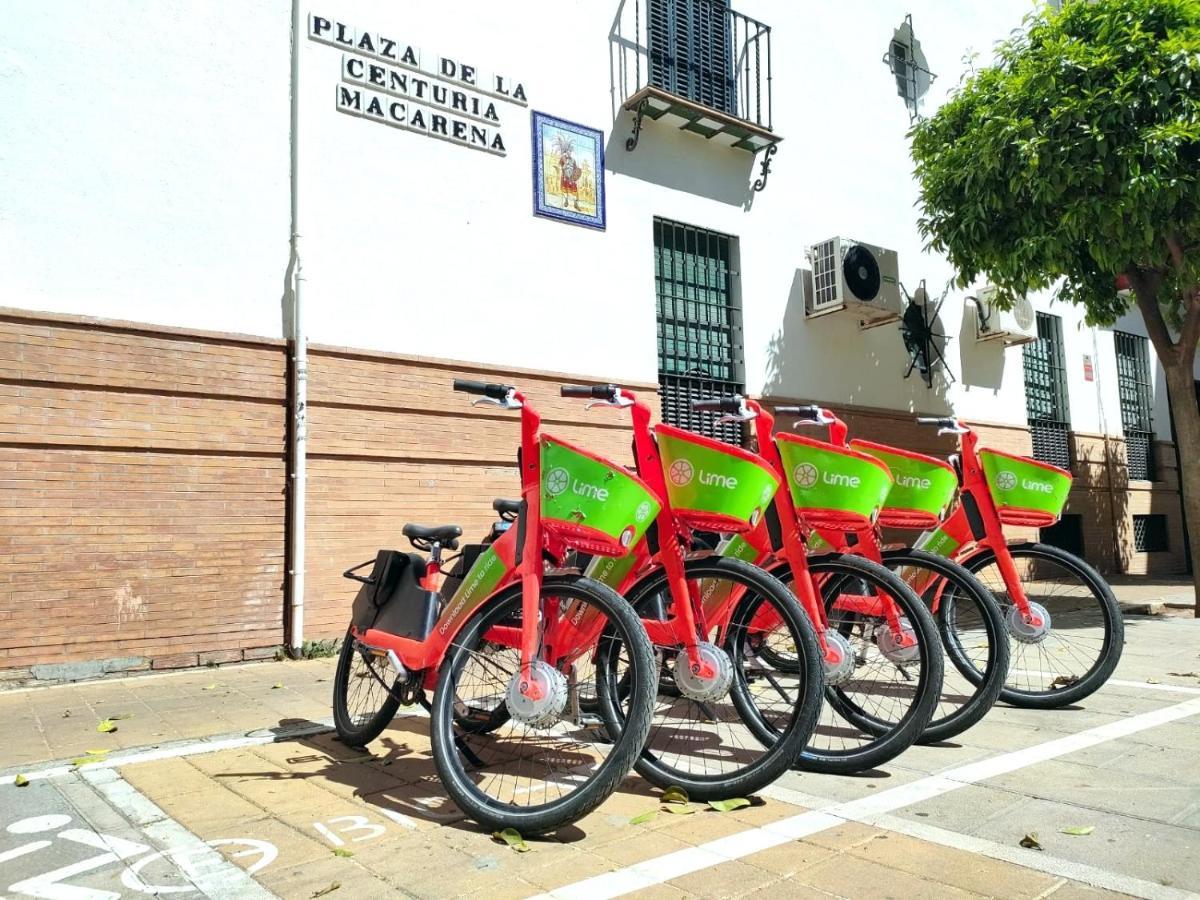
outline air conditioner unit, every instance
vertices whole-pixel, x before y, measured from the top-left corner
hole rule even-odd
[[[976,341],[1000,341],[1005,347],[1035,342],[1038,338],[1035,311],[1029,299],[1023,296],[1016,299],[1011,309],[1001,309],[994,304],[999,289],[989,285],[979,290],[976,299]]]
[[[900,319],[903,309],[898,274],[898,256],[894,251],[845,238],[833,238],[810,247],[807,254],[812,268],[813,290],[806,296],[806,316],[815,317],[845,310],[858,317],[862,327],[871,327]]]

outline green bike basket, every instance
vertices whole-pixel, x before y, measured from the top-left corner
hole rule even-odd
[[[990,492],[1002,523],[1018,526],[1046,527],[1057,521],[1061,515],[1072,481],[1071,473],[1055,466],[1028,458],[983,448],[978,454]]]
[[[886,527],[924,529],[935,527],[944,517],[955,495],[958,485],[958,477],[953,467],[943,460],[906,450],[868,441],[855,439],[850,442],[850,447],[875,458],[888,465],[894,480],[878,518],[878,523]]]
[[[732,533],[746,532],[757,525],[780,484],[778,476],[756,455],[738,447],[664,424],[655,425],[669,505],[675,517],[686,526],[696,530]]]
[[[623,467],[558,438],[543,434],[540,439],[541,485],[540,499],[542,523],[547,533],[569,546],[590,554],[605,556],[623,556],[641,537],[660,511],[661,505],[651,488]]]
[[[789,491],[798,516],[808,527],[844,531],[851,531],[871,526],[875,521],[892,485],[892,477],[887,466],[872,456],[825,442],[779,432],[775,438],[786,471]]]

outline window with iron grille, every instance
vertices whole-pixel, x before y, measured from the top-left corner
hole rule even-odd
[[[1163,552],[1169,550],[1166,515],[1160,514],[1133,515],[1134,549],[1139,552]]]
[[[1027,418],[1031,431],[1034,458],[1070,470],[1070,419],[1066,383],[1063,344],[1060,316],[1037,312],[1038,341],[1024,345],[1024,377],[1027,405]]]
[[[1142,336],[1121,332],[1114,332],[1122,422],[1126,443],[1128,471],[1130,479],[1155,480],[1154,454],[1154,436],[1151,416],[1153,392],[1149,362],[1148,339]]]
[[[679,96],[732,115],[737,115],[737,93],[734,72],[729,0],[649,0],[647,14],[650,83]]]
[[[655,283],[657,302],[658,362],[663,419],[668,423],[737,444],[742,442],[741,424],[717,425],[713,414],[695,412],[691,407],[692,400],[744,393],[744,365],[741,311],[735,289],[736,271],[732,268],[736,239],[719,233],[658,218],[654,219]]]

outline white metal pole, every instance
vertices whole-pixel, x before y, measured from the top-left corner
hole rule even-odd
[[[303,280],[300,249],[299,188],[299,106],[301,23],[299,0],[292,1],[291,70],[290,155],[291,238],[290,242],[292,344],[294,355],[291,373],[292,421],[291,473],[292,491],[290,542],[291,549],[289,646],[294,656],[302,650],[304,630],[306,452],[307,432],[307,353],[302,300]]]

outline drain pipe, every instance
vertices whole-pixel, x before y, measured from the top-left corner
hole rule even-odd
[[[299,0],[293,0],[292,5],[290,127],[290,223],[291,227],[289,268],[291,272],[291,347],[293,353],[290,392],[293,408],[289,411],[292,417],[290,457],[292,464],[290,475],[292,494],[289,540],[291,551],[289,578],[289,651],[292,656],[301,656],[304,636],[304,613],[306,494],[307,390],[307,339],[304,325],[302,295],[303,280],[300,250],[299,191],[299,105],[301,22]]]

